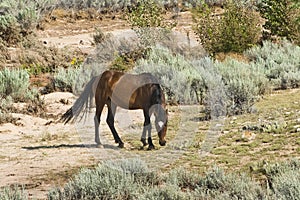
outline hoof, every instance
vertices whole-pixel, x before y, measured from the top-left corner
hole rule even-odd
[[[142,144],[143,142],[143,147],[148,145],[148,142],[147,144],[146,139],[142,138],[141,139]]]
[[[144,146],[142,146],[138,149],[140,150],[144,150]]]
[[[96,147],[102,149],[105,147],[100,143],[101,144],[97,144]]]
[[[124,148],[124,143],[119,143],[118,147],[120,148]]]
[[[97,145],[101,145],[101,144],[100,140],[95,140],[95,141]]]
[[[149,145],[147,149],[148,150],[156,149],[155,148],[155,146],[153,145]]]

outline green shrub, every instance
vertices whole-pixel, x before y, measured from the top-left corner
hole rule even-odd
[[[223,170],[219,168],[214,168],[207,172],[205,177],[200,180],[199,186],[197,190],[196,196],[200,197],[204,197],[204,196],[216,199],[256,199],[264,199],[263,191],[259,184],[258,184],[250,178],[244,174],[239,175],[233,174],[225,174]]]
[[[5,68],[5,69],[0,71],[0,99],[5,99],[9,96],[15,101],[22,101],[30,99],[32,97],[31,93],[29,89],[30,82],[29,81],[29,75],[26,70],[12,69]]]
[[[201,43],[207,51],[214,55],[215,54],[221,52],[242,52],[255,44],[259,41],[261,29],[257,26],[259,18],[253,9],[242,4],[238,1],[227,1],[227,2],[224,8],[224,13],[215,14],[214,8],[210,8],[207,4],[203,3],[198,6],[193,12],[193,17],[196,24],[194,27],[195,32],[199,38]]]
[[[268,91],[268,81],[266,78],[262,69],[254,64],[249,64],[241,62],[234,60],[229,59],[221,63],[216,63],[216,66],[220,73],[224,82],[226,90],[226,94],[228,98],[227,107],[227,114],[231,115],[237,114],[241,114],[247,112],[251,112],[253,106],[257,99]]]
[[[10,114],[14,110],[13,103],[18,102],[25,102],[29,103],[27,107],[26,112],[37,114],[45,114],[39,111],[44,110],[44,102],[40,98],[39,94],[37,90],[33,88],[32,90],[30,87],[29,75],[26,70],[12,69],[5,68],[5,69],[0,71],[0,111],[1,109],[0,116],[0,123],[8,122],[12,122],[14,120]]]
[[[184,56],[179,53],[173,52],[166,48],[161,46],[156,46],[151,49],[146,57],[137,61],[136,67],[132,70],[136,73],[147,72],[151,73],[158,78],[161,84],[164,88],[166,92],[167,100],[171,103],[189,104],[196,103],[204,104],[206,109],[207,117],[212,118],[226,115],[226,107],[227,97],[224,91],[224,85],[222,79],[215,66],[213,61],[209,57],[199,58],[197,55],[194,60],[192,55]]]
[[[262,15],[266,20],[265,24],[263,25],[266,31],[264,32],[265,38],[269,38],[270,36],[274,36],[285,37],[290,40],[293,41],[299,45],[300,43],[300,8],[296,1],[288,0],[280,0],[276,1],[270,0],[263,0],[259,5],[259,10]]]
[[[179,187],[180,187],[181,190],[195,190],[198,186],[200,182],[201,178],[201,177],[199,174],[188,171],[182,168],[180,168],[172,170],[167,174],[166,179],[166,183],[171,185],[175,185]]]
[[[291,200],[292,199],[298,199],[300,195],[300,172],[298,168],[297,170],[291,171],[286,171],[281,174],[277,175],[278,176],[273,177],[272,184],[272,188],[274,191],[276,198],[281,199]]]
[[[265,164],[261,169],[262,173],[267,177],[269,186],[270,188],[273,192],[276,199],[298,199],[298,198],[300,194],[300,186],[299,182],[300,178],[300,164],[299,160],[295,159],[291,160],[288,160],[284,162]]]
[[[299,167],[300,165],[298,160],[294,160],[282,163],[278,163],[266,165],[261,168],[261,172],[268,177],[267,186],[255,181],[246,174],[226,173],[222,169],[215,167],[206,172],[204,176],[182,169],[175,169],[162,175],[151,171],[147,168],[146,164],[139,159],[128,159],[124,160],[108,161],[98,165],[95,169],[83,170],[70,181],[63,189],[57,188],[49,192],[48,197],[49,200],[62,199],[126,199],[179,199],[177,200],[186,199],[246,199],[252,200],[267,199],[297,199],[299,196]]]
[[[159,78],[159,80],[162,85],[166,90],[167,97],[169,102],[174,103],[191,103],[200,102],[200,94],[205,92],[206,90],[203,79],[194,66],[181,55],[173,55],[166,47],[158,46],[151,49],[149,53],[145,59],[143,58],[137,61],[136,67],[132,70],[136,73],[148,72]]]
[[[40,19],[43,9],[45,9],[46,4],[50,4],[52,0],[41,0],[37,1],[25,0],[4,0],[0,2],[0,7],[4,13],[0,17],[0,37],[9,44],[15,44],[21,41],[22,37],[26,37],[27,35],[31,34],[33,29],[35,29],[37,24]]]
[[[78,81],[78,77],[80,74],[80,68],[67,68],[69,69],[62,68],[58,68],[55,74],[54,73],[53,83],[54,87],[56,90],[72,92],[76,84],[78,84],[77,81]]]
[[[12,188],[6,187],[1,189],[0,190],[0,199],[3,200],[27,200],[29,199],[27,193],[23,190],[25,189],[20,189],[17,187]]]
[[[262,46],[253,47],[245,52],[245,54],[250,60],[255,65],[259,67],[264,70],[265,75],[271,82],[273,88],[278,89],[295,88],[300,86],[300,56],[299,58],[300,52],[300,47],[292,44],[292,43],[286,40],[283,40],[279,43],[273,43],[269,41],[264,41]]]
[[[10,111],[12,108],[13,99],[9,96],[4,99],[1,99],[0,97],[0,124],[10,122],[14,122],[14,119],[11,114]]]
[[[104,164],[100,165],[93,170],[82,170],[79,174],[75,176],[73,180],[66,184],[63,190],[58,188],[49,192],[48,199],[54,200],[55,199],[123,199],[136,199],[140,196],[139,194],[143,192],[142,187],[150,186],[153,181],[146,175],[153,173],[148,170],[146,166],[141,160],[135,159],[126,159],[128,160],[113,161],[105,162]],[[144,177],[145,179],[141,181]]]
[[[175,185],[162,185],[164,186],[160,186],[152,188],[151,188],[145,191],[145,193],[140,196],[139,199],[144,200],[159,200],[157,199],[164,200],[188,200],[192,198],[192,196],[187,192],[185,192],[181,191],[179,187]]]

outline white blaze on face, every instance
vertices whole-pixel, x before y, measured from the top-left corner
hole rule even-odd
[[[164,122],[163,121],[159,121],[158,124],[160,128],[162,128],[164,124]]]

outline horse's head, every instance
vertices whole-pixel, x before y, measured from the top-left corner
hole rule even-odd
[[[158,110],[159,111],[155,113],[155,126],[158,133],[159,140],[159,144],[162,146],[165,146],[166,144],[166,142],[165,137],[167,132],[168,116],[168,110],[160,106]]]

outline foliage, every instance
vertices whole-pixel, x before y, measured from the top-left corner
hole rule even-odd
[[[215,199],[264,199],[265,194],[263,194],[262,188],[255,182],[250,178],[244,174],[239,175],[235,174],[225,174],[223,170],[216,167],[206,173],[206,176],[200,179],[198,187],[196,190],[196,196],[199,198],[205,198],[209,197]]]
[[[175,26],[175,23],[169,23],[164,20],[163,15],[163,7],[157,3],[153,0],[138,0],[137,6],[129,8],[126,13],[127,19],[132,28],[137,34],[140,39],[141,39],[141,43],[147,47],[155,44],[157,40],[163,40],[164,36],[171,28]]]
[[[162,85],[166,90],[167,97],[169,102],[174,103],[191,103],[200,102],[199,96],[201,92],[201,89],[203,94],[206,90],[203,79],[191,63],[186,60],[182,55],[174,55],[166,48],[161,46],[157,46],[150,51],[146,59],[142,59],[138,60],[133,72],[137,73],[148,72],[159,78]]]
[[[103,13],[110,13],[123,11],[128,8],[132,8],[136,7],[139,1],[133,0],[92,0],[94,1],[86,0],[75,0],[77,1],[71,0],[58,0],[55,6],[56,8],[69,9],[74,9],[78,10],[91,9],[89,8],[96,9],[98,12]],[[173,8],[178,5],[176,0],[167,0],[169,1],[163,0],[154,0],[152,1],[159,5],[166,8]],[[186,1],[188,0],[183,0]]]
[[[278,199],[284,199],[288,200],[293,199],[297,199],[300,195],[300,188],[299,184],[300,177],[300,173],[299,169],[295,171],[286,171],[274,177],[272,182],[272,186],[275,194]]]
[[[3,200],[27,200],[29,199],[27,193],[23,190],[25,189],[20,189],[16,186],[13,188],[6,187],[1,189],[0,190],[0,199]]]
[[[0,99],[0,124],[8,122],[13,122],[14,120],[10,112],[8,112],[12,109],[12,105],[13,101],[11,97],[9,96],[4,99]]]
[[[0,2],[0,6],[2,13],[0,17],[0,38],[7,42],[9,44],[15,44],[21,41],[22,37],[26,37],[28,35],[32,33],[41,17],[41,15],[47,4],[51,4],[52,0],[41,0],[37,1],[23,0],[4,0]]]
[[[300,47],[292,44],[292,43],[286,40],[283,40],[279,43],[273,43],[269,41],[264,41],[262,46],[257,46],[250,49],[245,52],[245,54],[253,63],[255,65],[259,67],[264,70],[265,75],[271,82],[271,84],[274,89],[278,89],[295,88],[300,86]]]
[[[13,103],[21,101],[21,102],[25,102],[30,103],[26,109],[26,112],[35,113],[36,115],[39,111],[44,109],[44,102],[41,100],[37,90],[35,89],[30,89],[29,84],[30,86],[29,75],[26,70],[14,69],[10,69],[6,68],[0,71],[0,111],[1,109],[0,116],[0,123],[7,122],[12,122],[13,120],[12,116],[8,113],[11,113],[13,109]]]
[[[69,69],[62,68],[58,68],[55,74],[54,75],[53,81],[53,85],[56,90],[72,92],[74,88],[77,83],[79,74],[80,74],[80,69],[78,68],[67,68]]]
[[[237,2],[232,1],[228,1],[224,8],[224,13],[215,13],[214,7],[210,7],[205,3],[200,4],[193,12],[193,17],[196,24],[194,27],[195,32],[199,38],[201,43],[207,51],[214,55],[215,54],[221,52],[242,52],[255,44],[259,41],[260,35],[260,28],[257,26],[259,18],[253,9]]]
[[[300,178],[300,164],[299,160],[293,159],[295,160],[291,160],[280,163],[268,164],[263,166],[261,170],[263,174],[267,177],[270,188],[271,188],[275,195],[276,199],[296,199],[299,197],[300,193],[300,186],[299,182]]]
[[[221,7],[225,6],[228,1],[229,0],[204,0],[205,3],[210,6],[216,6]],[[194,8],[200,4],[204,2],[203,1],[195,0],[184,0],[183,3],[185,5],[188,7],[194,7]],[[249,7],[255,7],[256,5],[260,0],[239,0],[239,4],[242,4]]]
[[[145,194],[144,194],[138,199],[145,200],[155,200],[159,199],[166,200],[186,200],[191,199],[192,196],[187,192],[184,192],[179,189],[181,188],[175,185],[170,185],[166,184],[166,185],[154,187],[155,188],[151,188],[148,190],[146,190]]]
[[[180,54],[174,54],[164,47],[158,46],[149,51],[146,58],[138,60],[137,64],[133,71],[136,73],[149,72],[155,75],[166,90],[168,102],[185,104],[194,103],[204,103],[206,107],[208,116],[221,116],[227,114],[231,115],[251,112],[253,105],[259,97],[269,91],[269,85],[268,80],[265,76],[265,70],[252,63],[245,63],[232,60],[228,60],[222,63],[214,62],[208,58],[190,60]]]
[[[94,44],[96,44],[96,45],[104,41],[107,37],[111,37],[111,35],[109,34],[104,34],[102,30],[100,28],[96,28],[95,31],[96,32],[92,35]]]
[[[216,63],[216,67],[217,67],[221,75],[224,82],[228,99],[229,100],[227,114],[232,115],[237,114],[241,114],[247,112],[251,112],[252,107],[258,98],[264,94],[268,91],[268,81],[266,78],[262,69],[251,63],[249,64],[241,62],[234,60],[229,59],[222,63]]]
[[[15,69],[13,70],[6,68],[4,70],[0,71],[0,98],[3,99],[7,98],[9,96],[13,99],[18,101],[22,100],[26,100],[30,95],[29,86],[29,74],[24,70]]]
[[[128,159],[130,160],[113,161],[109,161],[97,167],[93,170],[82,170],[73,180],[66,184],[63,190],[58,188],[50,192],[47,198],[52,200],[56,199],[136,199],[139,197],[139,193],[143,193],[142,186],[146,187],[144,186],[155,184],[156,180],[151,176],[152,172],[149,171],[146,166],[143,162],[137,159]]]
[[[178,186],[182,189],[189,190],[195,190],[198,186],[202,177],[198,174],[197,173],[193,173],[182,168],[177,168],[179,169],[174,169],[170,171],[167,175],[165,179],[166,183],[170,185],[174,185]]]
[[[146,165],[138,159],[128,159],[130,160],[112,161],[106,162],[92,170],[82,170],[75,178],[65,185],[64,190],[57,188],[49,192],[48,199],[111,199],[111,198],[118,199],[177,199],[202,199],[206,197],[214,199],[245,199],[262,199],[266,196],[263,191],[260,185],[244,174],[240,175],[234,174],[225,174],[224,171],[216,167],[207,172],[205,176],[200,176],[199,174],[181,169],[175,169],[160,176],[154,172],[150,172]]]
[[[285,37],[299,45],[300,43],[300,8],[296,1],[288,0],[280,0],[276,1],[270,0],[263,0],[259,5],[259,10],[262,15],[266,20],[265,24],[263,25],[266,30],[265,32],[265,38],[269,38],[270,36],[274,36]]]

